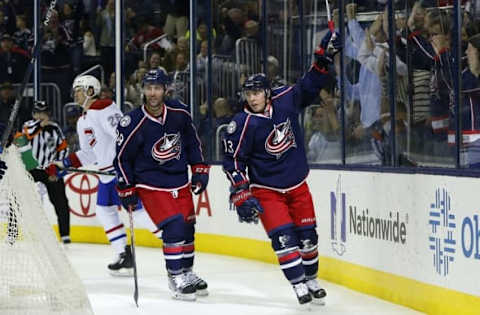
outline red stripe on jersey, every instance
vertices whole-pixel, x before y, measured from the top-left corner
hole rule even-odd
[[[119,225],[110,229],[105,232],[107,234],[119,229],[123,228],[125,226],[122,224]]]
[[[294,252],[289,254],[288,254],[284,256],[277,258],[279,259],[279,263],[281,264],[291,260],[293,260],[300,257],[300,253],[297,251]]]
[[[194,251],[194,245],[192,244],[188,245],[183,246],[183,251],[186,252],[190,252]]]
[[[303,254],[303,253],[301,254],[302,258],[302,259],[307,260],[314,258],[318,256],[318,252],[316,249],[315,251]]]
[[[179,246],[181,247],[165,247],[163,248],[163,252],[166,254],[178,254],[183,253],[183,246]]]

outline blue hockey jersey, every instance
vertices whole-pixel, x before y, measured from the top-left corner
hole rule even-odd
[[[118,124],[117,131],[116,157],[114,163],[119,182],[149,189],[171,190],[185,187],[189,183],[187,166],[205,162],[201,149],[201,144],[187,106],[175,100],[167,100],[164,105],[164,109],[161,117],[155,117],[148,113],[145,106],[141,106],[123,117]]]
[[[223,140],[225,153],[223,163],[224,171],[233,185],[249,180],[252,186],[263,187],[282,190],[292,188],[304,181],[309,172],[304,145],[304,137],[299,122],[298,116],[302,109],[312,103],[319,94],[320,89],[326,80],[328,76],[312,68],[292,86],[285,86],[272,90],[271,103],[267,104],[265,114],[254,113],[245,108],[243,112],[236,114],[227,128],[227,134]]]

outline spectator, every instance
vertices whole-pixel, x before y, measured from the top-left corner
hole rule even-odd
[[[200,76],[204,75],[206,79],[206,77],[208,62],[208,41],[205,40],[201,42],[200,47],[200,51],[198,55],[197,56],[197,70]]]
[[[65,45],[67,46],[69,54],[71,59],[70,62],[74,75],[75,75],[81,71],[83,50],[82,45],[82,35],[80,32],[80,22],[83,16],[83,6],[78,5],[74,7],[69,3],[64,3],[62,9],[60,16],[60,27],[63,31],[65,35]]]
[[[0,4],[0,8],[1,16],[0,23],[2,30],[3,31],[9,34],[13,34],[15,32],[16,28],[16,15],[14,7],[10,1],[1,1]]]
[[[149,70],[152,70],[157,69],[161,67],[161,57],[159,52],[154,51],[154,52],[151,53],[149,60]]]
[[[175,48],[170,51],[166,53],[162,63],[165,68],[169,73],[175,71],[176,67],[177,54],[182,53],[184,57],[188,60],[189,56],[189,43],[187,38],[183,36],[178,38]]]
[[[462,89],[463,103],[459,103],[460,109],[460,122],[461,134],[460,138],[462,142],[460,146],[460,163],[462,167],[475,168],[480,168],[480,122],[478,118],[480,115],[480,33],[469,38],[466,52],[467,56],[468,68],[462,74]],[[453,112],[450,122],[449,135],[448,137],[450,145],[455,145],[456,120]]]
[[[2,34],[0,41],[0,83],[8,81],[14,83],[18,83],[23,81],[23,77],[24,75],[29,61],[27,52],[15,46],[13,40],[9,34]]]
[[[214,103],[213,106],[213,111],[215,119],[215,129],[217,129],[220,125],[227,124],[232,120],[233,114],[232,110],[226,98],[217,98]]]
[[[286,85],[287,83],[280,75],[280,68],[278,59],[273,56],[268,56],[267,61],[267,74],[266,72],[267,77],[270,81],[273,89],[274,88],[275,88]]]
[[[101,89],[99,97],[99,99],[114,99],[114,92],[111,86],[103,86]],[[112,73],[112,77],[113,76],[116,74]]]
[[[15,92],[14,88],[10,82],[5,82],[0,85],[0,123],[7,125],[10,117],[11,111],[15,102]],[[31,107],[27,106],[21,106],[15,122],[13,126],[13,130],[20,130],[23,123],[31,118]]]
[[[139,106],[143,104],[142,84],[142,80],[144,76],[149,70],[145,68],[139,68],[132,74],[130,79],[127,84],[126,89],[127,90],[126,97],[127,101],[131,102],[135,107]]]
[[[66,126],[62,129],[65,136],[68,146],[70,152],[76,152],[80,148],[78,136],[76,129],[77,120],[81,117],[82,113],[82,108],[78,105],[74,106],[68,106],[66,109]]]
[[[83,55],[89,57],[95,57],[98,55],[96,47],[95,40],[93,33],[89,30],[84,33],[83,40]]]
[[[34,40],[33,35],[30,29],[27,27],[25,15],[17,15],[16,19],[16,23],[17,29],[14,34],[13,37],[14,40],[16,45],[20,48],[28,52],[32,50]]]
[[[204,41],[208,41],[208,28],[207,24],[203,21],[201,20],[198,24],[196,32],[196,54],[200,53],[201,47],[201,43]],[[212,41],[215,42],[216,38],[216,32],[215,28],[212,28]],[[186,33],[185,38],[190,39],[190,32],[189,29]]]
[[[187,57],[184,53],[180,52],[176,55],[175,71],[184,71],[187,69],[188,63]]]
[[[154,26],[150,23],[148,19],[144,17],[138,18],[138,30],[134,37],[130,41],[127,47],[130,52],[143,49],[145,44],[146,43],[163,35],[162,29]],[[156,50],[161,48],[159,42],[150,47],[155,50]]]
[[[101,60],[105,70],[105,74],[108,78],[114,69],[114,55],[115,26],[115,4],[114,0],[108,0],[106,8],[100,12],[101,13],[97,16],[96,27],[98,33],[96,37],[99,41]]]
[[[243,27],[246,20],[246,16],[245,12],[238,8],[230,8],[232,9],[221,11],[225,13],[224,14],[223,28],[225,33],[222,40],[219,50],[220,54],[231,55],[234,49],[236,40],[243,36],[244,29]]]
[[[320,91],[320,97],[321,105],[317,107],[312,107],[312,114],[310,124],[305,127],[306,131],[305,132],[308,145],[307,152],[307,159],[311,162],[332,162],[341,158],[341,144],[339,134],[340,125],[337,116],[336,108],[338,100],[335,94],[336,81],[332,78]]]
[[[71,97],[70,92],[70,84],[72,79],[71,62],[71,57],[69,54],[68,45],[66,41],[67,35],[64,31],[64,28],[60,27],[58,17],[58,15],[55,10],[51,17],[49,25],[45,29],[41,52],[41,58],[42,80],[45,82],[53,82],[60,88],[61,96],[61,101],[67,100]]]
[[[164,6],[164,10],[167,14],[166,20],[164,28],[165,33],[171,37],[178,38],[185,35],[187,31],[188,20],[189,12],[189,1],[185,0],[167,0],[163,1]]]

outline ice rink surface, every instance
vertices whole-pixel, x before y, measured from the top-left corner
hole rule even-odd
[[[139,309],[136,308],[133,298],[133,278],[114,278],[107,273],[106,265],[113,261],[114,254],[109,245],[70,244],[66,250],[67,255],[85,286],[95,314],[100,315],[164,314],[179,315],[275,315],[298,314],[347,314],[352,315],[399,314],[422,314],[413,310],[366,295],[326,281],[320,280],[327,293],[327,306],[312,305],[308,308],[300,306],[291,287],[285,279],[278,266],[249,260],[212,254],[196,253],[195,271],[208,282],[210,295],[202,298],[197,298],[197,302],[188,302],[173,300],[167,286],[167,278],[161,248],[136,247],[139,278]]]

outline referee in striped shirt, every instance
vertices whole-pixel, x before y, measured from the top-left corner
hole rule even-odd
[[[50,177],[44,169],[54,161],[63,160],[68,154],[68,148],[67,143],[59,125],[50,119],[50,112],[47,104],[43,101],[36,101],[32,113],[33,119],[24,123],[23,129],[23,133],[31,144],[33,157],[35,158],[39,166],[29,171],[36,182],[40,181],[46,186],[49,198],[54,206],[58,221],[59,231],[61,239],[64,244],[70,243],[70,215],[68,201],[65,191],[65,186],[63,178]]]

